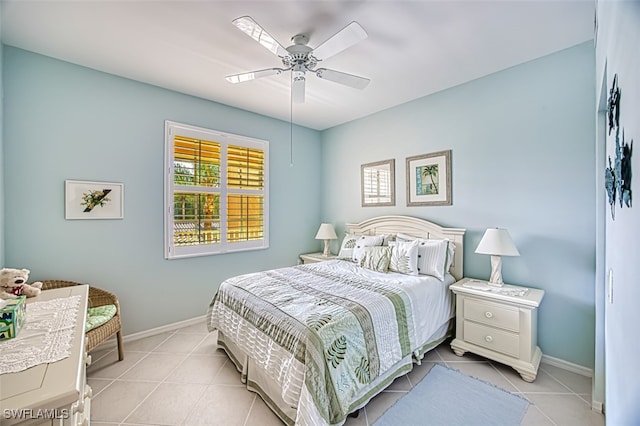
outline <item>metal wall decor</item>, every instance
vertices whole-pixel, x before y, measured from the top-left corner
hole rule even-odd
[[[608,200],[611,210],[612,219],[615,220],[615,207],[617,199],[621,208],[625,206],[630,208],[632,205],[632,198],[631,181],[632,177],[631,160],[633,140],[629,143],[625,142],[625,134],[623,128],[621,132],[620,121],[620,111],[621,91],[618,85],[617,73],[613,80],[612,86],[609,92],[608,105],[608,132],[611,136],[611,131],[615,129],[615,158],[613,162],[610,155],[608,159],[608,166],[605,171],[605,188],[607,192]]]

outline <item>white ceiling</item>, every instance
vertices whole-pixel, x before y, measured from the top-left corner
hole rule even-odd
[[[370,78],[372,82],[362,91],[307,75],[306,103],[293,105],[293,122],[304,126],[321,130],[430,94],[592,39],[595,0],[419,1],[281,1],[167,1],[99,0],[63,1],[2,0],[2,41],[6,44],[103,71],[288,121],[291,111],[288,73],[233,85],[224,79],[225,75],[282,66],[279,59],[236,28],[230,21],[248,14],[285,47],[291,44],[291,36],[301,33],[309,36],[309,46],[315,47],[352,21],[360,23],[368,33],[367,39],[323,62],[321,66]]]

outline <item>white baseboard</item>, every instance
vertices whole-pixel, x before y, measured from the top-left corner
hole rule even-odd
[[[177,329],[197,324],[206,323],[206,314],[201,316],[158,327],[127,335],[123,335],[123,343],[131,342],[163,333],[173,331]],[[100,349],[111,349],[116,347],[116,340],[114,336],[100,345]]]
[[[123,342],[129,342],[152,336],[166,332],[174,331],[174,330],[193,325],[198,324],[206,323],[206,314],[201,316],[197,317],[162,326],[139,332],[124,336],[123,337]]]
[[[576,364],[557,358],[553,357],[543,354],[541,360],[541,364],[546,364],[572,372],[578,374],[591,378],[593,377],[593,370],[589,368]]]
[[[546,364],[590,378],[593,378],[593,370],[589,368],[576,364],[557,358],[546,355],[543,354],[541,361],[542,364]],[[602,402],[592,398],[591,405],[592,410],[599,413],[603,413],[604,406]]]
[[[604,413],[604,406],[603,402],[592,399],[592,404],[591,406],[593,411],[595,411],[602,414]]]

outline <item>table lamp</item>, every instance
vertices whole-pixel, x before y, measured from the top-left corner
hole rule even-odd
[[[337,236],[334,228],[332,224],[328,223],[322,223],[314,239],[320,239],[324,240],[324,248],[323,255],[326,257],[330,256],[330,240],[337,239]]]
[[[489,284],[499,287],[503,285],[502,272],[501,274],[502,261],[501,256],[519,256],[520,254],[512,239],[506,229],[492,228],[488,228],[485,232],[474,253],[491,255],[491,274]]]

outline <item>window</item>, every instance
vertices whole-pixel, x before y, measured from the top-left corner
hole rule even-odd
[[[169,259],[268,248],[268,141],[233,135],[173,122],[166,120],[165,125],[165,258]]]

